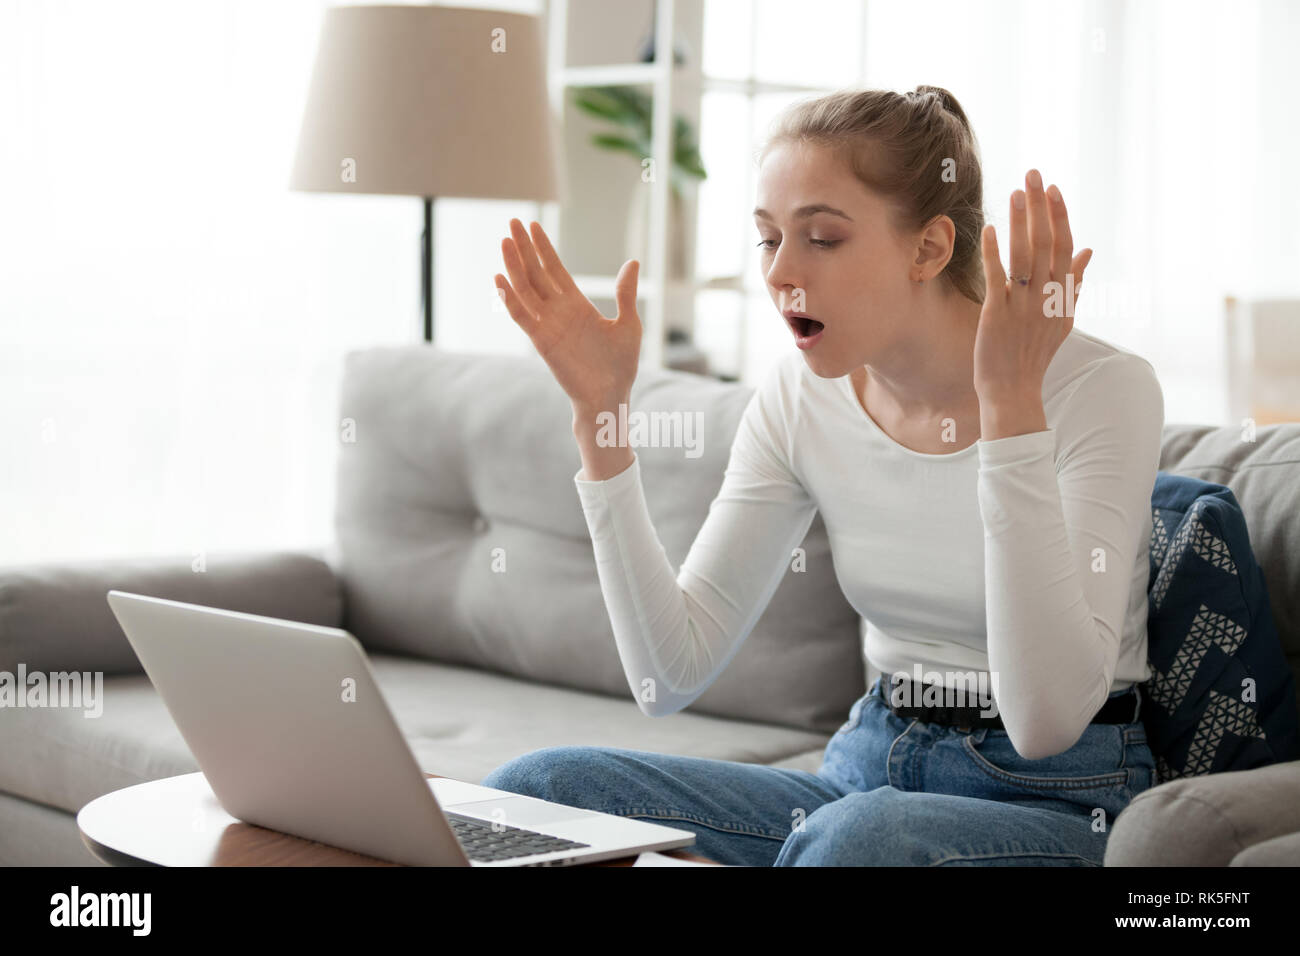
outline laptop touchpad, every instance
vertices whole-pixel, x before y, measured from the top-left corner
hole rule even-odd
[[[573,808],[520,795],[450,805],[445,808],[450,812],[459,813],[487,820],[499,820],[508,826],[529,828],[588,818],[597,814],[593,811]]]

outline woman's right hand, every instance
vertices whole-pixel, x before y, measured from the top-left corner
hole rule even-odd
[[[642,328],[636,309],[636,286],[640,263],[629,259],[619,271],[616,281],[617,317],[607,319],[577,287],[538,222],[532,222],[532,240],[518,218],[510,220],[511,237],[502,240],[502,252],[509,280],[497,273],[493,279],[512,319],[525,331],[576,409],[617,411],[617,404],[628,400],[638,366]]]

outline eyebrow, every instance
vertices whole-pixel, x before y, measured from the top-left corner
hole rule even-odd
[[[803,206],[795,210],[795,218],[807,218],[819,213],[827,213],[841,217],[851,222],[852,218],[842,211],[824,203],[816,203]],[[755,208],[753,216],[773,220],[773,215],[761,208]]]

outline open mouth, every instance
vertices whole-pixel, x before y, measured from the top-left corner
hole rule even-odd
[[[824,324],[817,320],[801,316],[791,316],[788,320],[798,336],[806,338],[816,334],[824,329]]]

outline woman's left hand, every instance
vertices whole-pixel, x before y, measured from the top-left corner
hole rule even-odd
[[[1085,249],[1072,259],[1073,246],[1065,203],[1055,184],[1045,191],[1038,171],[1031,169],[1026,176],[1026,190],[1013,192],[1010,205],[1010,279],[1003,270],[994,226],[985,225],[982,235],[982,253],[987,289],[974,344],[974,387],[982,403],[1041,398],[1043,380],[1051,360],[1073,327],[1074,306],[1092,250]]]

